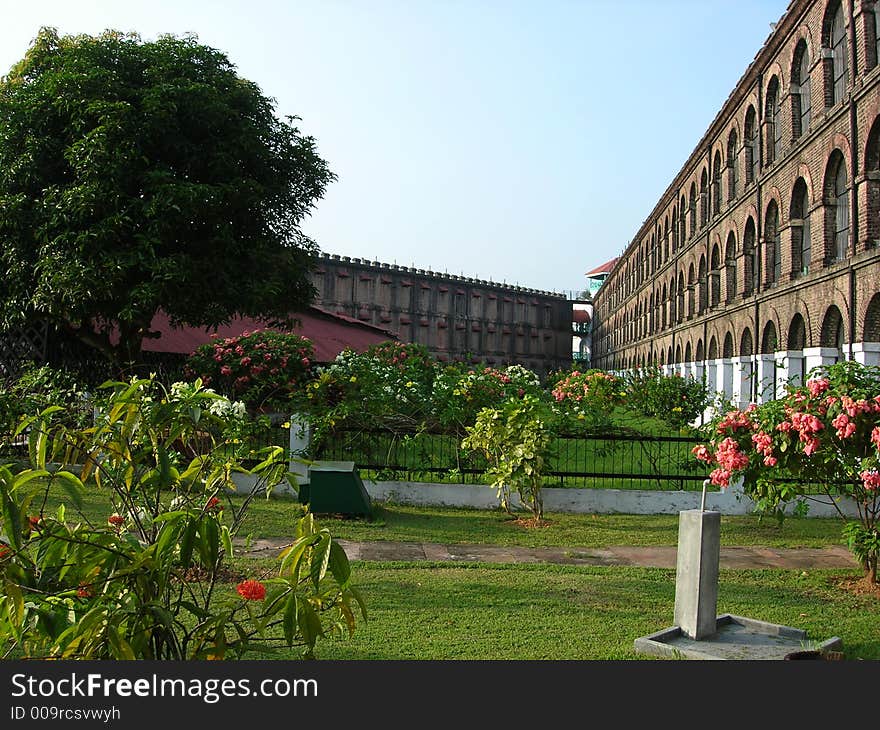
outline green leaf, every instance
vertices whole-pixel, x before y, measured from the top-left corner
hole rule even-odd
[[[11,616],[16,626],[20,626],[24,619],[24,603],[22,591],[17,584],[7,580],[8,581],[4,581],[6,595],[11,602]]]
[[[329,559],[329,568],[334,578],[341,587],[345,587],[350,579],[351,571],[349,561],[343,548],[337,542],[332,541],[330,546]]]
[[[82,481],[73,474],[67,471],[57,471],[52,475],[53,481],[57,480],[76,508],[81,511],[83,510],[83,502],[79,491],[83,489]]]
[[[180,544],[180,562],[183,568],[189,568],[192,562],[192,554],[194,542],[197,531],[198,525],[196,520],[190,519],[187,523],[182,534]]]
[[[227,559],[233,557],[233,547],[231,535],[228,525],[223,525],[220,532],[224,551]]]
[[[298,624],[298,607],[299,599],[295,594],[291,593],[286,603],[282,623],[285,640],[288,646],[292,646],[297,635],[296,628]]]
[[[306,600],[300,600],[298,604],[298,609],[297,621],[304,640],[309,647],[314,647],[318,637],[324,635],[320,619],[310,602]]]
[[[16,551],[20,549],[21,545],[22,530],[21,519],[18,506],[11,496],[6,488],[5,484],[0,484],[0,496],[2,496],[2,513],[3,521],[7,538],[10,544]]]
[[[316,591],[318,591],[320,582],[324,577],[329,563],[330,551],[332,543],[329,532],[323,531],[319,539],[312,549],[309,566],[311,579]]]

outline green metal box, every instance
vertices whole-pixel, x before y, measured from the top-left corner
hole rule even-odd
[[[343,461],[317,461],[309,466],[309,483],[300,487],[300,501],[309,504],[310,511],[314,514],[335,514],[372,516],[372,505],[370,497],[353,462]]]

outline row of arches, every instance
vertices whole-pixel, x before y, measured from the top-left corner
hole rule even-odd
[[[757,98],[746,104],[741,116],[732,120],[728,132],[714,146],[706,163],[682,189],[667,211],[657,219],[650,234],[626,257],[616,282],[619,299],[626,298],[670,260],[712,220],[724,211],[724,191],[728,205],[732,205],[760,177],[762,169],[770,167],[781,158],[786,142],[793,143],[809,131],[815,106],[830,108],[844,101],[851,74],[851,49],[856,43],[856,36],[850,33],[848,19],[852,12],[843,0],[831,0],[824,5],[818,43],[807,24],[800,28],[792,41],[786,69],[776,63],[769,65],[762,90],[763,108],[758,105]],[[860,13],[866,70],[876,65],[880,31],[880,3],[864,3]],[[788,108],[787,116],[783,114],[783,106]]]
[[[820,190],[812,190],[808,172],[797,177],[786,202],[778,190],[772,190],[762,215],[752,208],[747,213],[741,229],[731,220],[724,241],[717,235],[708,251],[691,251],[666,278],[657,279],[638,299],[603,321],[597,329],[597,337],[611,335],[610,347],[618,348],[663,331],[714,308],[731,304],[807,275],[811,272],[846,260],[854,251],[856,237],[850,226],[853,186],[849,176],[846,148],[836,148],[829,154]],[[864,162],[868,223],[880,220],[880,120],[878,116],[871,129],[866,144]],[[877,246],[869,231],[862,244],[866,247]],[[758,220],[764,224],[760,236]]]
[[[700,337],[664,346],[649,346],[642,351],[622,358],[612,367],[626,369],[654,365],[664,365],[751,356],[758,354],[772,355],[781,350],[800,351],[812,347],[819,347],[837,351],[835,359],[844,359],[847,355],[844,344],[848,341],[845,322],[840,310],[836,305],[830,305],[825,309],[815,342],[810,335],[810,330],[803,315],[799,312],[793,313],[783,330],[772,318],[765,322],[761,330],[760,338],[755,338],[751,325],[743,326],[738,332],[731,328],[722,333],[712,333],[707,336],[707,343]],[[862,326],[864,341],[880,342],[880,294],[875,294],[868,306]]]

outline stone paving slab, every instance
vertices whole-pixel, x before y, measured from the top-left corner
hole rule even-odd
[[[359,542],[339,539],[339,543],[351,560],[382,561],[482,562],[487,563],[543,563],[602,566],[630,566],[676,568],[677,547],[668,546],[646,547],[614,546],[602,548],[527,547],[469,544],[442,544],[415,542],[369,541]],[[752,547],[721,547],[719,567],[731,569],[786,569],[853,568],[859,566],[848,550],[841,546],[781,549],[758,546]],[[283,540],[262,540],[254,540],[248,547],[239,543],[244,549],[241,554],[253,557],[273,557],[289,543]]]

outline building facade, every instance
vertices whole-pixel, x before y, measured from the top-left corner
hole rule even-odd
[[[496,365],[520,364],[542,374],[569,367],[572,356],[572,304],[565,295],[459,276],[324,253],[316,259],[312,279],[317,292],[315,305],[393,331],[400,341],[425,345],[441,362],[478,361]]]
[[[863,0],[793,0],[712,123],[594,297],[593,363],[597,367],[617,371],[651,363],[700,378],[739,405],[775,397],[785,382],[801,380],[812,367],[845,359],[880,364],[880,13],[880,3]]]

